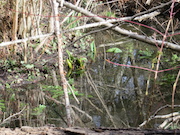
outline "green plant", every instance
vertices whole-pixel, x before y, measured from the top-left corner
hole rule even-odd
[[[147,48],[145,49],[147,50],[141,50],[139,51],[140,57],[140,59],[152,59],[154,52],[155,51],[152,51]]]
[[[105,11],[105,15],[108,17],[116,17],[115,13],[107,11],[106,13]]]
[[[96,48],[95,43],[93,40],[90,44],[90,50],[89,55],[92,60],[95,61],[96,52]]]
[[[77,27],[80,22],[80,21],[78,17],[68,17],[67,22],[68,26],[66,27],[73,28]],[[75,14],[77,13],[73,13],[72,16],[79,16],[80,18],[81,14],[82,13],[78,13],[78,15]]]
[[[7,89],[10,89],[11,87],[9,83],[6,83],[5,86]]]
[[[171,86],[175,81],[176,77],[174,74],[166,74],[162,76],[161,79],[162,80],[159,80],[158,84],[161,85]]]
[[[172,56],[170,58],[168,57],[163,58],[166,59],[164,61],[173,66],[175,66],[179,63],[180,65],[180,56],[177,55],[179,54],[172,54]]]
[[[123,51],[121,49],[117,48],[110,48],[105,52],[117,53],[121,53]]]
[[[61,97],[64,93],[61,86],[55,86],[49,85],[51,86],[47,85],[43,85],[42,88],[43,91],[46,91],[50,92],[53,98],[57,98]]]
[[[45,109],[47,107],[44,105],[39,105],[39,106],[34,108],[32,113],[30,114],[33,115],[37,115],[35,116],[40,115],[41,115]]]
[[[0,102],[0,109],[1,111],[5,111],[5,107],[6,109],[5,105],[5,101],[1,99]]]
[[[81,93],[78,93],[80,92],[75,90],[74,82],[74,78],[69,78],[69,80],[68,81],[71,86],[71,90],[69,90],[68,94],[71,95],[73,94],[74,93],[76,96],[83,96],[85,94]],[[72,89],[73,91],[73,92],[72,94]]]
[[[8,69],[13,69],[15,66],[16,68],[17,62],[18,61],[10,59],[6,59],[4,62],[4,66]]]
[[[175,122],[169,126],[168,129],[172,130],[179,129],[180,129],[180,126],[178,122],[176,124]]]
[[[85,69],[85,65],[87,61],[87,58],[83,57],[79,57],[78,59],[78,57],[74,57],[70,51],[66,50],[66,51],[68,55],[68,59],[67,57],[66,62],[68,66],[69,70],[67,74],[67,76],[69,76],[73,74],[80,75],[83,73],[84,73]]]

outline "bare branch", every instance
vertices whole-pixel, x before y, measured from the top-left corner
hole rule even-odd
[[[8,122],[6,121],[8,121],[12,118],[18,115],[19,115],[25,110],[26,106],[21,110],[21,111],[12,115],[7,118],[2,122],[1,121],[0,126],[6,123]]]
[[[157,40],[150,37],[149,37],[142,35],[138,35],[137,33],[126,30],[116,26],[116,27],[112,29],[119,33],[130,37],[147,43],[155,45],[156,44],[160,46],[160,45],[164,44],[165,47],[170,48],[177,51],[180,51],[180,45],[174,44],[169,42],[165,42],[161,40]],[[78,12],[80,12],[87,16],[88,17],[92,17],[93,19],[94,20],[98,22],[107,22],[104,25],[108,27],[112,27],[114,25],[108,22],[104,19],[100,17],[97,16],[97,15],[90,12],[80,7],[74,5],[68,2],[64,1],[64,6],[65,6],[74,10]],[[61,0],[58,0],[56,1],[61,2]],[[119,20],[121,20],[120,17]]]

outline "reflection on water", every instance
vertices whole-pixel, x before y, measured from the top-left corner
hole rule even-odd
[[[149,68],[150,70],[152,67],[152,59],[141,59],[140,50],[147,50],[155,52],[157,48],[135,40],[131,40],[130,42],[126,42],[126,44],[122,44],[114,46],[120,48],[123,52],[119,54],[108,53],[104,53],[104,50],[106,50],[110,47],[100,48],[98,53],[96,61],[89,66],[88,70],[90,77],[93,79],[88,81],[87,76],[83,76],[81,84],[83,84],[78,87],[83,87],[81,92],[93,96],[90,98],[93,104],[89,104],[88,107],[84,107],[85,111],[90,114],[93,118],[93,122],[95,127],[103,126],[107,127],[114,126],[111,117],[115,123],[116,127],[136,127],[144,121],[148,119],[158,108],[166,104],[171,104],[171,93],[173,81],[170,83],[165,85],[161,85],[161,78],[167,74],[172,74],[176,75],[178,70],[177,69],[169,72],[164,72],[159,74],[159,78],[154,86],[153,78],[154,80],[154,73],[145,70],[127,67],[118,66],[105,62],[105,57],[113,62],[127,65],[131,65]],[[153,127],[158,124],[159,121],[151,121],[154,122],[147,126],[149,127]],[[94,90],[96,86],[100,95],[103,100],[101,101]],[[161,64],[161,68],[165,69],[170,67],[162,62]],[[103,111],[103,113],[99,113],[94,106],[95,106]],[[171,55],[167,55],[168,51],[165,52],[167,58],[171,59]],[[107,112],[110,111],[111,118]],[[106,106],[105,108],[103,105],[103,101]],[[166,91],[168,87],[170,91]],[[168,112],[170,113],[172,111],[167,111],[165,114]],[[148,79],[150,83],[147,84]],[[180,100],[176,98],[177,101]],[[91,84],[94,83],[94,85]],[[179,93],[176,94],[179,95]]]
[[[101,127],[101,116],[97,115],[92,116],[93,118],[93,122],[96,127]]]
[[[72,95],[70,96],[72,105],[74,105],[72,112],[75,126],[94,127],[136,127],[155,113],[155,111],[164,105],[171,104],[171,99],[172,87],[176,77],[178,69],[171,71],[159,73],[157,82],[154,82],[154,73],[145,70],[115,65],[105,61],[106,58],[113,62],[128,65],[144,67],[151,69],[153,65],[152,60],[157,56],[153,56],[157,50],[157,48],[135,40],[124,38],[117,34],[115,39],[111,34],[111,40],[106,39],[102,41],[96,35],[96,43],[97,47],[104,43],[124,41],[124,44],[115,45],[112,47],[119,47],[123,52],[116,54],[104,52],[112,46],[99,47],[97,57],[95,62],[88,66],[86,73],[80,77],[77,77],[74,83],[75,89],[81,94],[77,94],[80,104],[76,102]],[[52,79],[50,75],[47,80],[32,86],[26,86],[26,88],[19,88],[15,91],[18,101],[13,101],[12,103],[20,108],[22,106],[27,105],[27,109],[23,116],[18,117],[22,122],[18,125],[42,126],[48,123],[54,124],[57,126],[65,127],[66,116],[64,107],[63,92],[53,86]],[[172,60],[173,52],[168,50],[164,52],[164,58],[162,58],[161,69],[169,68],[178,65],[178,63],[172,62],[167,60]],[[160,120],[156,120],[149,124],[148,127],[153,127],[163,122]],[[164,114],[171,113],[172,109],[166,108],[157,113]],[[175,96],[175,104],[179,104],[180,96],[178,90]],[[51,94],[49,91],[45,91],[44,87],[55,93],[52,98],[47,96]],[[6,101],[10,100],[14,100],[14,98],[10,96],[6,97]],[[40,107],[46,103],[46,107],[43,111]],[[10,112],[17,112],[20,110],[12,110],[9,108]],[[180,85],[178,81],[177,89],[179,89]],[[143,55],[141,51],[145,51]],[[11,96],[11,91],[7,91],[10,93]]]

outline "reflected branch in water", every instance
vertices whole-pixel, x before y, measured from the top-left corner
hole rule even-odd
[[[85,98],[96,110],[102,113],[104,112],[100,109],[87,98]]]
[[[112,116],[109,111],[105,103],[98,90],[89,72],[87,72],[89,71],[85,72],[85,74],[87,78],[89,83],[93,88],[95,92],[103,106],[107,113],[110,119],[110,120],[115,128],[117,127],[112,117]]]

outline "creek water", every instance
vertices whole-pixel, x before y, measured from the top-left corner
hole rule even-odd
[[[82,109],[86,112],[92,117],[93,121],[92,123],[87,121],[86,125],[90,124],[91,126],[100,127],[100,126],[107,127],[137,127],[151,116],[156,115],[163,114],[167,114],[172,112],[169,106],[161,109],[155,114],[158,109],[166,105],[171,105],[172,95],[172,87],[175,81],[178,71],[178,69],[172,70],[165,72],[158,73],[158,77],[156,81],[154,79],[154,72],[137,68],[127,67],[130,65],[152,69],[156,68],[157,47],[135,40],[126,38],[113,32],[109,31],[107,32],[102,32],[95,35],[95,39],[97,48],[98,48],[96,60],[88,67],[86,74],[82,76],[78,83],[79,88],[76,88],[82,93],[86,96],[86,100],[82,100],[81,105]],[[178,53],[164,48],[164,53],[162,59],[161,58],[160,70],[166,69],[179,64],[179,60],[173,63],[173,55],[177,55],[179,57]],[[163,122],[163,119],[155,119],[150,122],[146,127],[156,127]],[[113,47],[117,47],[123,51],[120,53],[106,53],[106,50]],[[175,104],[178,104],[180,99],[179,86],[180,83],[178,83],[175,96]],[[127,66],[118,65],[107,62],[106,59],[116,63],[122,64]],[[174,111],[178,110],[176,107]]]
[[[75,79],[73,86],[78,93],[76,95],[80,103],[79,105],[71,94],[70,97],[70,102],[73,106],[74,104],[72,113],[74,118],[74,126],[91,127],[137,127],[151,116],[155,115],[172,113],[172,109],[169,107],[162,107],[166,105],[171,105],[172,95],[172,89],[179,69],[170,70],[165,72],[158,73],[158,77],[156,81],[154,79],[154,72],[138,68],[128,67],[129,66],[134,66],[144,68],[153,69],[156,67],[157,47],[132,39],[125,37],[111,31],[107,31],[105,32],[100,32],[95,35],[94,36],[97,49],[97,53],[95,61],[88,65],[85,73]],[[53,99],[45,98],[41,92],[44,88],[51,89],[51,92],[55,92],[52,81],[52,77],[50,76],[44,81],[36,84],[27,86],[24,88],[17,88],[14,95],[18,100],[11,103],[9,106],[13,103],[20,107],[21,106],[27,105],[27,110],[23,115],[18,118],[22,120],[20,125],[37,126],[42,126],[48,123],[60,126],[65,127],[66,115],[64,105],[60,103],[55,103]],[[161,70],[180,65],[179,54],[165,48],[164,50],[160,65],[160,70]],[[155,119],[150,121],[145,127],[156,127],[163,122],[163,119]],[[175,95],[175,104],[179,106],[180,95],[179,91],[180,83],[178,82]],[[106,50],[113,47],[121,49],[122,53],[107,53]],[[62,96],[54,95],[53,98],[59,98],[59,101],[63,101],[63,94],[61,90],[58,94]],[[9,91],[9,99],[11,96],[12,91]],[[126,65],[127,66],[112,64],[115,63]],[[179,109],[175,107],[173,111],[175,112]],[[109,63],[107,59],[113,63]],[[19,110],[15,110],[16,113]]]

